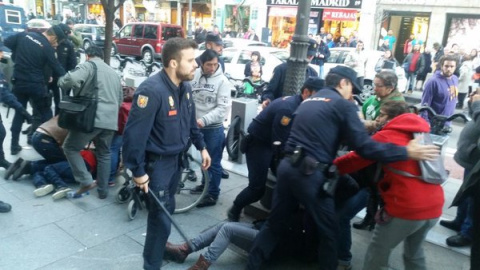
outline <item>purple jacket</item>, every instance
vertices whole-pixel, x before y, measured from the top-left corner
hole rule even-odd
[[[438,114],[447,116],[451,116],[454,112],[457,101],[458,89],[458,77],[454,75],[448,79],[440,74],[441,73],[438,69],[428,82],[426,82],[423,93],[421,103],[422,106],[429,106]],[[421,116],[428,121],[428,117],[427,112],[423,112]]]

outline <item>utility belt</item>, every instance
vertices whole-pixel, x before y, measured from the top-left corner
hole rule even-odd
[[[290,153],[286,153],[285,155],[289,160],[292,166],[299,169],[302,173],[306,175],[310,175],[314,174],[317,170],[325,173],[331,165],[319,162],[313,157],[306,154],[301,146],[297,146],[294,151]]]
[[[299,169],[302,174],[309,176],[315,173],[317,170],[321,172],[325,178],[323,185],[323,191],[328,195],[332,197],[334,196],[339,177],[338,171],[335,165],[326,164],[318,161],[313,157],[305,154],[304,150],[301,146],[297,146],[292,153],[286,153],[286,158],[288,158],[292,166]]]
[[[168,155],[162,155],[151,152],[146,152],[146,158],[149,163],[154,162],[161,160],[173,158],[176,158],[180,156],[180,154]]]

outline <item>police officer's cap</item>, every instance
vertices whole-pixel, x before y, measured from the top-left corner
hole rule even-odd
[[[329,71],[329,74],[332,73],[336,74],[351,81],[351,82],[353,86],[353,93],[356,94],[360,94],[362,91],[362,89],[358,84],[356,80],[357,77],[357,73],[352,69],[348,67],[344,66],[336,66]]]
[[[65,33],[62,28],[58,25],[54,25],[53,27],[52,25],[52,28],[57,38],[57,41],[58,43],[65,39],[66,37]]]
[[[58,26],[60,27],[66,36],[67,36],[71,33],[71,29],[70,28],[67,24],[61,23]]]
[[[314,56],[317,52],[318,46],[317,42],[313,39],[311,39],[308,41],[309,45],[307,52],[307,56]]]
[[[219,34],[216,34],[212,32],[208,32],[206,36],[206,42],[213,42],[218,45],[222,45],[223,47],[223,42]]]
[[[304,83],[302,89],[307,88],[310,90],[314,91],[318,91],[322,89],[324,87],[325,83],[325,81],[324,80],[317,77],[309,77]]]

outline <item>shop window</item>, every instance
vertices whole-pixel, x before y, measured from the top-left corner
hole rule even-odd
[[[258,16],[258,10],[254,9],[253,9],[251,13],[251,18],[252,20],[256,20]]]
[[[134,30],[134,37],[137,38],[143,38],[143,35],[144,25],[135,25]]]

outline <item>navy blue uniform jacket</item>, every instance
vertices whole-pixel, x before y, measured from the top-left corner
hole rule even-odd
[[[351,149],[356,151],[361,156],[368,159],[380,160],[385,163],[404,160],[408,159],[406,148],[392,144],[384,144],[373,141],[367,133],[363,123],[359,119],[356,106],[351,102],[343,98],[337,90],[332,88],[324,88],[309,98],[303,101],[294,114],[294,119],[290,134],[286,144],[285,151],[290,153],[294,151],[295,146],[301,146],[305,149],[306,154],[313,157],[318,161],[325,164],[331,164],[336,156],[340,143],[346,143]]]
[[[47,65],[53,70],[53,77],[62,77],[66,72],[55,57],[55,51],[43,34],[32,32],[24,32],[8,37],[3,44],[12,50],[12,59],[15,63],[13,78],[18,81],[33,83],[45,83],[44,70],[45,65]]]
[[[277,99],[270,104],[263,110],[262,110],[258,116],[254,118],[248,128],[248,133],[258,139],[270,145],[276,141],[280,141],[283,147],[288,137],[292,123],[292,118],[293,114],[302,101],[301,95],[295,95]]]
[[[17,100],[17,99],[9,89],[9,87],[8,83],[5,78],[4,74],[0,70],[0,101],[13,108],[16,110],[21,109],[23,109],[23,106]]]
[[[203,136],[197,126],[195,112],[195,106],[192,97],[192,93],[190,83],[186,82],[182,82],[178,87],[172,82],[164,70],[144,81],[138,88],[135,93],[128,119],[124,132],[123,153],[123,159],[126,167],[130,169],[135,177],[139,177],[145,175],[146,155],[147,152],[158,155],[167,156],[177,155],[185,149],[190,137],[197,149],[202,150],[205,146]]]
[[[287,71],[287,61],[274,68],[273,75],[268,85],[266,90],[262,94],[262,101],[269,99],[272,101],[278,98],[283,96],[283,89],[286,77]],[[318,77],[318,73],[311,66],[307,66],[305,79],[312,77]]]

